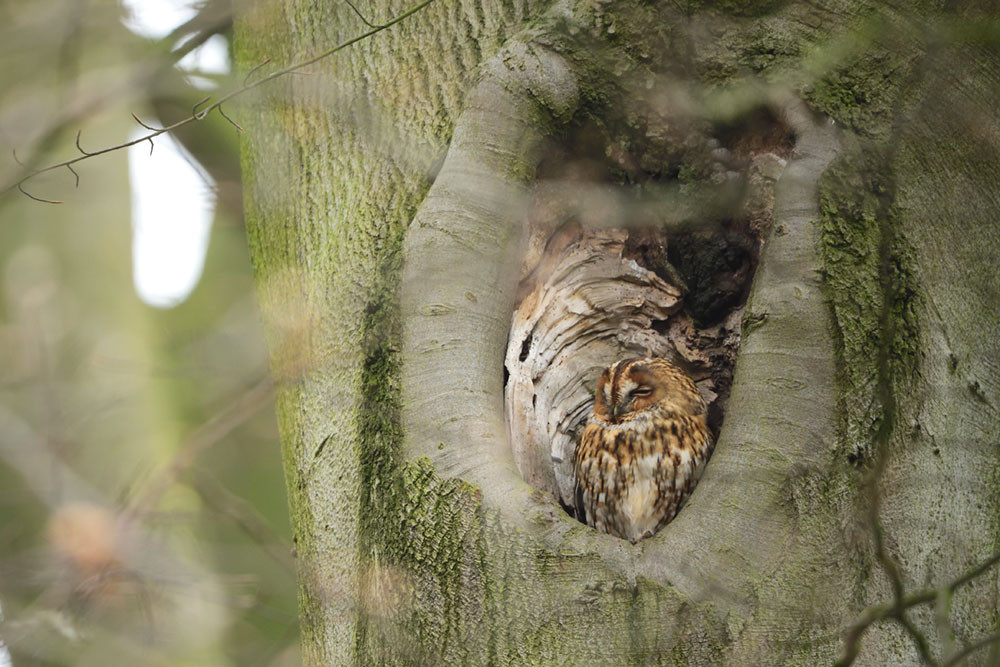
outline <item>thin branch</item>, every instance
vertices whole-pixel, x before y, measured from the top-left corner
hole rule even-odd
[[[259,411],[273,395],[273,385],[269,377],[265,378],[239,396],[223,410],[198,428],[183,442],[171,461],[157,476],[147,484],[144,491],[122,515],[129,517],[138,516],[149,510],[175,481],[180,473],[193,464],[197,456],[203,451],[221,440]]]
[[[65,202],[58,200],[51,200],[37,197],[27,192],[23,187],[21,183],[17,183],[16,186],[19,191],[23,194],[31,199],[42,203],[55,204],[61,204]]]
[[[362,22],[366,25],[371,28],[379,27],[369,21],[357,8],[350,0],[344,0],[346,4],[350,7]]]
[[[888,552],[885,545],[884,534],[878,515],[880,504],[877,491],[873,487],[871,491],[870,514],[869,518],[872,525],[872,530],[876,548],[876,557],[890,580],[896,607],[900,606],[903,600],[904,592],[899,566]],[[880,464],[879,469],[885,466]],[[882,477],[879,473],[876,478]],[[884,461],[884,456],[880,459]]]
[[[867,628],[880,620],[892,619],[899,623],[911,638],[923,663],[936,667],[937,663],[931,655],[926,637],[915,627],[906,615],[910,599],[906,597],[899,565],[886,547],[884,530],[879,516],[881,499],[876,482],[882,478],[887,462],[887,450],[894,426],[896,410],[895,397],[887,392],[882,397],[883,417],[874,439],[880,445],[877,450],[875,465],[868,478],[868,517],[875,545],[875,556],[890,582],[893,594],[892,604],[873,608],[852,628],[846,639],[844,656],[836,665],[841,666],[852,665],[860,649],[860,641]],[[886,360],[880,356],[879,363],[880,379],[884,383],[887,376]],[[937,591],[932,591],[930,596],[920,602],[929,602],[937,599]]]
[[[198,107],[209,101],[211,96],[207,96],[192,106],[192,111],[191,116],[196,120],[202,120],[208,112],[207,110],[201,114],[197,111]]]
[[[935,601],[933,610],[935,625],[937,629],[939,641],[942,648],[942,654],[949,654],[953,652],[955,643],[955,633],[950,621],[951,609],[951,604],[953,596],[946,588],[939,592]]]
[[[153,153],[155,146],[152,137],[147,137],[147,141],[148,140],[150,145],[150,149],[149,156],[151,157]]]
[[[958,578],[948,585],[947,589],[952,595],[959,587],[963,586],[986,572],[1000,561],[1000,552],[998,552],[976,567]]]
[[[63,203],[52,200],[47,200],[32,196],[25,192],[22,185],[39,174],[62,168],[90,158],[116,151],[147,141],[152,142],[153,138],[204,118],[210,112],[221,107],[225,103],[281,76],[294,73],[302,73],[301,70],[397,24],[417,13],[436,0],[423,0],[386,23],[375,27],[363,33],[338,44],[312,57],[285,67],[228,93],[200,112],[195,113],[165,127],[153,130],[147,135],[92,152],[84,151],[80,145],[80,132],[77,133],[76,145],[83,155],[75,158],[52,164],[25,175],[19,179],[5,186],[0,191],[1,196],[13,190],[17,189],[30,198],[45,203]],[[271,59],[267,59],[248,73],[248,77]],[[207,101],[203,100],[196,107]]]
[[[287,571],[294,572],[295,568],[292,560],[290,547],[265,518],[261,516],[248,501],[229,490],[217,480],[196,469],[190,469],[183,475],[183,481],[191,486],[208,506],[228,518]]]
[[[131,113],[131,115],[136,122],[141,126],[146,129],[155,132],[160,132],[164,130],[162,128],[158,128],[151,126],[139,119],[135,113]]]
[[[238,123],[227,115],[223,109],[221,105],[217,108],[222,117],[232,124],[239,132],[243,132],[245,130]]]
[[[123,83],[112,86],[107,90],[91,90],[88,97],[82,99],[80,103],[72,105],[73,109],[52,124],[33,142],[35,146],[48,146],[69,126],[81,121],[106,107],[119,97],[118,93],[137,87],[148,88],[148,82],[156,80],[164,73],[173,69],[178,61],[215,34],[223,32],[231,22],[228,10],[212,16],[205,28],[178,46],[171,48],[182,36],[201,23],[206,23],[205,17],[210,5],[206,5],[203,9],[184,25],[179,27],[172,34],[158,40],[157,47],[165,47],[165,52],[152,70],[145,66],[138,68],[139,74],[131,77]],[[13,189],[13,183],[8,183],[4,190],[0,190],[0,196]],[[32,169],[34,160],[30,160],[22,166],[28,170]],[[19,182],[24,183],[26,179],[22,177]],[[56,168],[62,165],[52,165]]]
[[[923,663],[932,667],[937,667],[937,663],[931,655],[929,646],[926,638],[912,623],[906,616],[904,609],[900,609],[895,618],[910,636],[916,646],[919,655]]]
[[[251,76],[273,60],[269,57],[263,61],[259,64],[250,69],[244,78],[243,83],[244,87],[246,87]]]
[[[75,179],[75,187],[77,188],[79,187],[80,177],[78,173],[70,164],[65,165],[69,171],[74,175]]]
[[[955,579],[941,589],[927,589],[905,596],[901,604],[885,604],[870,608],[860,620],[853,625],[846,640],[847,650],[844,657],[836,664],[841,665],[848,665],[852,663],[857,654],[861,637],[869,626],[887,619],[895,619],[901,611],[917,606],[934,602],[942,595],[952,595],[960,588],[983,574],[1000,561],[1000,553],[997,553]]]
[[[173,44],[179,43],[185,35],[191,35],[176,48],[189,52],[202,44],[216,34],[219,34],[232,27],[232,8],[228,2],[205,2],[199,12],[188,20],[175,28],[171,33],[167,35],[164,41]],[[189,45],[190,41],[195,43]]]
[[[82,132],[82,129],[79,129],[76,135],[75,143],[78,150],[86,157],[90,157],[99,154],[104,151],[99,151],[95,153],[90,153],[85,150],[81,147],[80,141]],[[47,170],[43,169],[35,172],[36,174]]]
[[[876,557],[889,579],[893,592],[893,603],[889,617],[897,621],[912,639],[923,664],[936,667],[937,663],[931,655],[927,639],[913,624],[906,615],[907,610],[905,593],[899,566],[895,559],[888,551],[885,544],[884,531],[879,517],[880,497],[873,480],[881,479],[884,470],[886,458],[884,445],[880,450],[880,456],[873,477],[870,507],[870,518],[874,540],[876,545]],[[883,424],[889,424],[889,420],[883,420]]]
[[[835,667],[847,667],[853,664],[860,650],[861,640],[867,629],[879,621],[888,617],[891,612],[891,608],[883,606],[868,610],[863,618],[858,621],[849,631],[845,639],[844,655],[835,663]]]
[[[941,664],[941,667],[952,667],[958,664],[974,652],[981,649],[1000,642],[1000,633],[996,633],[971,644],[958,652]]]

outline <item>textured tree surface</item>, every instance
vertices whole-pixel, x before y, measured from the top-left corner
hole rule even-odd
[[[1000,295],[991,263],[1000,250],[997,142],[1000,75],[996,18],[974,4],[921,4],[918,11],[853,0],[817,5],[797,2],[480,4],[438,0],[413,17],[274,87],[243,109],[246,206],[251,247],[279,392],[279,415],[300,575],[301,617],[306,664],[817,664],[843,654],[845,632],[867,607],[892,600],[893,586],[872,536],[870,480],[875,476],[882,541],[906,591],[942,586],[1000,548],[997,452]],[[719,443],[687,507],[661,533],[636,545],[589,530],[519,475],[504,420],[504,358],[519,296],[519,270],[534,246],[525,223],[539,177],[569,141],[595,144],[605,172],[570,184],[580,194],[613,184],[646,200],[644,222],[695,230],[688,247],[732,215],[723,175],[713,168],[712,152],[788,129],[796,143],[775,185],[771,217],[742,318],[740,347]],[[246,5],[237,26],[237,58],[246,71],[270,56],[278,66],[301,59],[367,29],[348,5],[302,1]],[[940,603],[913,606],[907,617],[937,660],[997,630],[997,576],[991,570]],[[862,636],[859,664],[920,664],[916,645],[900,624],[883,620]],[[407,8],[394,1],[367,18],[380,23]],[[971,658],[992,665],[989,646]]]

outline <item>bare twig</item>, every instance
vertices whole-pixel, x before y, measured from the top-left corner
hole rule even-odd
[[[913,624],[905,614],[904,610],[901,609],[896,617],[897,622],[901,625],[914,642],[920,657],[923,663],[933,667],[937,667],[937,663],[931,655],[929,646],[926,638]]]
[[[897,619],[902,611],[919,605],[933,603],[942,596],[951,596],[960,588],[979,577],[1000,561],[1000,553],[997,553],[969,570],[940,589],[927,589],[905,596],[900,603],[884,604],[869,609],[865,614],[850,630],[847,637],[845,655],[837,664],[842,665],[850,665],[856,657],[859,650],[861,637],[870,626],[887,619]],[[947,661],[945,664],[954,664]]]
[[[268,57],[260,63],[249,70],[247,74],[244,78],[243,83],[244,87],[246,87],[251,76],[266,65],[271,62],[272,58]]]
[[[250,538],[269,554],[277,563],[290,572],[294,572],[295,568],[291,556],[290,545],[274,530],[266,519],[260,515],[254,507],[243,498],[230,491],[215,479],[196,469],[190,469],[184,474],[184,479],[199,495],[206,504],[221,514],[230,519]]]
[[[23,187],[21,183],[17,183],[16,186],[19,191],[23,194],[31,199],[42,203],[55,204],[61,204],[65,202],[58,200],[53,200],[41,198],[33,195],[27,192]]]
[[[234,120],[227,115],[223,109],[221,105],[217,108],[222,117],[232,124],[239,132],[243,132],[244,130],[241,125],[240,125]]]
[[[378,27],[367,19],[350,0],[344,0],[346,4],[350,7],[362,22],[370,28],[374,28]]]
[[[144,141],[149,141],[158,136],[202,119],[225,103],[281,76],[294,73],[302,73],[301,70],[407,19],[436,0],[423,0],[389,21],[334,46],[314,56],[283,68],[249,83],[245,79],[243,86],[226,94],[200,112],[195,111],[205,100],[196,105],[191,115],[162,128],[151,130],[150,134],[95,151],[87,152],[80,145],[80,132],[77,133],[76,146],[83,155],[75,158],[52,164],[28,173],[0,189],[0,196],[17,189],[30,198],[43,203],[63,203],[55,200],[48,200],[30,195],[22,187],[24,183],[38,175],[74,164],[83,160],[113,152],[135,145]],[[247,79],[270,60],[269,58],[248,73]]]
[[[136,122],[141,126],[146,129],[155,132],[162,132],[164,128],[158,128],[151,126],[139,119],[135,113],[131,113],[131,115]]]
[[[959,651],[950,658],[941,663],[941,667],[952,667],[958,664],[974,652],[978,650],[1000,642],[1000,633],[996,633],[971,644]]]
[[[225,6],[228,2],[206,2],[201,10],[190,20],[179,26],[170,34],[158,40],[156,47],[165,48],[165,53],[158,55],[152,69],[145,64],[138,68],[138,73],[123,82],[103,90],[90,87],[85,98],[71,105],[64,104],[64,114],[56,120],[33,141],[34,146],[49,146],[69,126],[74,125],[108,106],[119,98],[120,94],[140,85],[147,88],[149,82],[157,81],[163,73],[174,68],[178,61],[212,37],[225,31],[231,24],[231,9]],[[38,163],[33,153],[32,158],[26,161],[25,169],[30,169]],[[61,53],[61,58],[66,59],[65,48]],[[189,38],[181,40],[190,33]]]
[[[199,114],[198,110],[197,112],[198,107],[209,101],[211,96],[206,96],[198,102],[193,105],[191,115],[195,120],[202,120],[208,112],[208,109],[204,112]]]
[[[85,150],[81,147],[80,141],[82,132],[82,128],[77,132],[75,142],[76,146],[81,153],[86,157],[88,157],[99,154],[101,152],[95,153],[90,153]],[[46,169],[42,169],[35,172],[35,174],[40,173]]]
[[[895,559],[888,551],[885,545],[884,531],[879,517],[880,495],[875,485],[884,471],[887,457],[885,453],[887,447],[882,446],[876,467],[873,471],[870,492],[870,520],[876,548],[876,557],[889,579],[893,593],[893,603],[890,617],[898,622],[912,639],[919,655],[924,664],[933,666],[937,664],[931,655],[928,643],[925,637],[912,623],[906,614],[908,608],[905,604],[905,593],[899,566]],[[882,423],[891,429],[891,422],[885,418]],[[887,444],[889,433],[884,434],[883,445]]]
[[[975,579],[1000,562],[1000,552],[992,556],[979,565],[955,580],[946,588],[951,595],[960,587]]]

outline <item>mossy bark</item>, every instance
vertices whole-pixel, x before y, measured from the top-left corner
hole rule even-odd
[[[872,2],[724,4],[455,3],[439,0],[405,22],[275,85],[241,110],[248,232],[279,391],[279,417],[300,573],[303,644],[306,664],[814,664],[839,655],[842,631],[866,606],[889,599],[888,586],[870,545],[862,483],[881,451],[889,461],[878,484],[891,554],[900,561],[907,587],[941,584],[997,548],[997,414],[998,290],[986,271],[999,250],[997,182],[997,41],[970,9],[927,7],[908,15]],[[642,136],[630,103],[681,106],[706,123],[725,123],[758,106],[782,109],[798,135],[797,153],[778,187],[775,220],[751,295],[731,403],[715,454],[687,509],[660,534],[635,546],[590,531],[519,480],[504,440],[502,359],[513,300],[521,232],[519,206],[547,144],[580,119],[618,119],[655,159],[685,161],[675,137]],[[269,57],[280,67],[338,42],[365,28],[349,6],[303,1],[247,5],[237,23],[237,57],[245,71]],[[990,632],[996,624],[995,574],[962,591],[948,611],[957,644],[926,607],[911,615],[939,655]],[[861,658],[872,665],[916,662],[913,645],[889,623],[867,633]],[[797,96],[838,122],[840,130],[800,106]],[[372,17],[378,23],[406,8],[396,2]],[[683,163],[676,173],[698,173],[699,165]],[[839,143],[843,156],[827,171]]]

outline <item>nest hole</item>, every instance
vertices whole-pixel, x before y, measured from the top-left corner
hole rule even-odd
[[[643,140],[586,121],[539,166],[528,223],[528,238],[505,357],[505,410],[509,439],[520,474],[530,485],[552,496],[569,515],[577,517],[573,472],[574,449],[593,404],[594,387],[602,369],[621,358],[640,356],[663,356],[689,373],[709,405],[709,426],[717,438],[725,416],[741,334],[741,318],[773,210],[774,186],[794,146],[794,137],[780,117],[769,109],[758,109],[728,124],[672,124],[689,135],[665,143],[682,148],[649,148],[650,122],[643,123]]]

